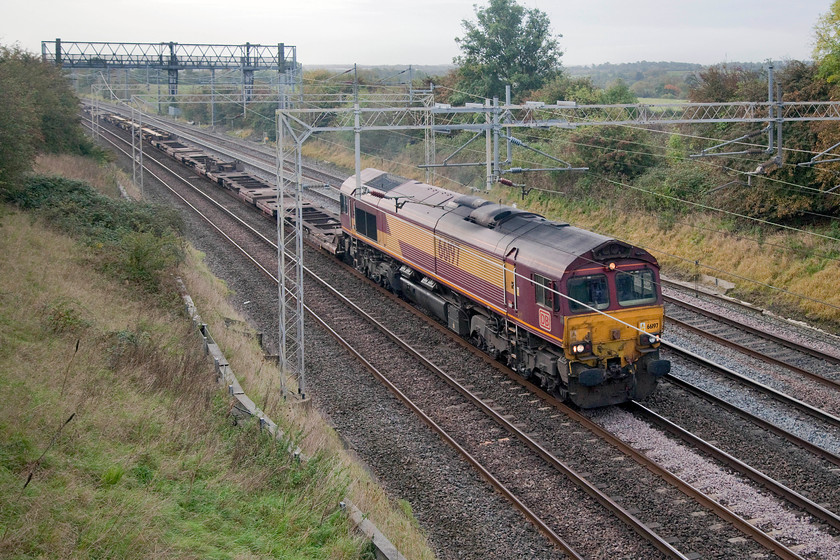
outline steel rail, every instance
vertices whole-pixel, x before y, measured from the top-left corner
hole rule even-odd
[[[624,442],[608,432],[590,420],[570,409],[560,402],[524,380],[516,379],[521,384],[528,387],[562,411],[614,445],[656,474],[667,480],[673,485],[705,506],[714,511],[722,518],[727,520],[742,532],[748,535],[761,545],[777,554],[780,558],[792,560],[804,560],[801,556],[752,525],[732,511],[718,503],[675,475],[666,470]],[[660,540],[665,548],[660,548],[655,541],[650,541],[660,550],[676,558],[687,558],[633,516],[627,513],[630,519],[636,519],[641,534],[649,532],[656,536],[656,540]],[[477,400],[480,407],[491,411],[492,415],[499,418],[498,423],[519,437],[518,432],[526,439],[531,439],[481,401],[478,397],[472,396],[472,399]],[[340,298],[347,299],[335,290],[324,281],[319,279],[323,283]],[[606,504],[615,503],[608,496],[604,495]],[[453,379],[451,381],[461,387],[467,394],[472,394]],[[412,349],[412,353],[425,360],[420,353]],[[547,450],[543,450],[549,457],[553,457]],[[600,490],[592,486],[593,490],[600,494]],[[539,449],[543,449],[538,443],[533,442]],[[508,372],[511,377],[517,377],[512,372]],[[391,333],[383,326],[379,326],[385,331]],[[600,503],[605,504],[600,499],[596,498]],[[311,310],[307,308],[307,312],[312,314]],[[618,508],[624,510],[619,505],[615,504]],[[392,334],[388,336],[399,338]],[[432,364],[434,370],[438,368]],[[351,302],[352,307],[357,307]],[[378,326],[379,323],[372,319]],[[510,424],[510,429],[505,426]],[[570,473],[570,478],[575,479]]]
[[[672,316],[666,315],[666,319],[670,323],[700,335],[714,342],[728,347],[772,365],[788,369],[800,375],[836,390],[840,390],[840,382],[825,377],[821,375],[802,368],[773,357],[762,352],[707,331]]]
[[[308,314],[314,319],[349,352],[410,410],[455,450],[494,488],[498,491],[536,527],[545,536],[566,554],[575,559],[582,560],[586,558],[577,552],[557,534],[535,513],[464,448],[406,395],[360,353],[347,342],[321,318],[305,305]]]
[[[453,388],[475,406],[527,446],[551,466],[566,476],[578,486],[659,550],[671,558],[686,559],[684,555],[677,550],[658,534],[573,469],[558,459],[548,450],[520,429],[449,374],[426,358],[423,354],[363,310],[323,280],[319,279],[327,289],[375,326],[388,337]],[[411,306],[405,307],[424,319],[429,320],[425,315],[421,315]]]
[[[716,299],[718,299],[728,304],[753,312],[758,312],[762,311],[753,305],[747,302],[724,296],[718,296],[697,286],[692,287],[686,283],[681,283],[660,277],[660,284],[662,287],[669,286],[676,290],[680,291],[684,290],[689,292],[693,291],[698,299],[700,294]],[[677,303],[683,301],[663,293],[663,299],[667,302],[671,302],[676,299]]]
[[[153,122],[159,127],[194,143],[198,146],[225,157],[233,157],[274,179],[276,175],[276,153],[262,150],[257,146],[247,146],[233,139],[227,138],[184,124],[157,117],[150,117],[149,122]],[[339,184],[344,180],[314,168],[303,166],[304,176],[317,181],[324,181],[333,180]],[[130,112],[123,107],[116,105],[108,104],[104,106],[111,111],[125,117],[130,116]],[[284,168],[293,172],[292,164],[284,162]],[[258,157],[253,157],[255,153]]]
[[[719,372],[732,379],[770,396],[776,400],[835,427],[840,427],[840,418],[801,401],[726,367],[668,341],[663,339],[660,344],[687,358]],[[667,379],[674,379],[673,374],[666,374]]]
[[[721,316],[711,311],[702,308],[684,300],[670,296],[662,296],[665,301],[673,304],[727,325],[779,344],[791,349],[831,363],[840,365],[840,357],[825,353],[813,348],[801,345],[785,338],[736,321],[727,317]],[[724,303],[729,304],[733,303],[754,312],[761,312],[761,310],[750,305],[733,300],[723,299]],[[721,299],[711,294],[704,294],[717,299]]]
[[[342,345],[349,351],[378,379],[413,412],[448,444],[467,460],[479,473],[486,480],[507,499],[552,542],[565,553],[576,560],[584,560],[583,556],[578,553],[558,535],[536,514],[532,511],[511,491],[477,460],[438,425],[420,408],[403,393],[383,374],[369,362],[308,306],[304,305],[306,312]],[[214,229],[218,232],[241,253],[259,268],[262,273],[277,283],[277,277],[256,259],[244,248],[233,240],[216,224],[152,171],[147,168],[150,174],[180,199]],[[401,345],[406,344],[335,289],[326,281],[319,277],[304,266],[305,271],[325,288],[330,291],[355,311],[374,323],[377,327],[386,331]],[[276,248],[276,245],[216,202],[205,193],[195,190],[215,204],[219,209],[228,214],[265,241]],[[179,177],[184,183],[193,188],[187,181]],[[130,157],[126,152],[115,145],[115,147]],[[165,168],[160,162],[152,160]]]
[[[694,487],[649,458],[642,452],[636,449],[582,414],[523,378],[523,377],[479,350],[460,337],[452,337],[452,339],[504,374],[511,380],[530,391],[583,427],[609,443],[644,467],[702,505],[713,511],[724,520],[729,522],[740,531],[780,557],[792,560],[804,560],[797,553],[751,524],[736,513],[707,496]],[[425,320],[440,332],[452,336],[451,332],[443,325],[430,319],[412,306],[377,285],[378,290],[402,306]]]
[[[811,515],[827,523],[836,529],[840,529],[840,516],[805,497],[740,460],[658,414],[652,410],[635,401],[631,401],[626,408],[657,425],[710,456],[752,480],[756,483],[807,512]]]
[[[835,465],[840,468],[840,457],[771,423],[716,396],[684,380],[672,375],[667,375],[668,381],[710,402],[715,405],[741,417],[778,436]]]
[[[736,513],[719,503],[676,475],[672,473],[596,423],[570,408],[560,401],[509,370],[507,374],[521,385],[527,388],[582,425],[610,443],[654,474],[659,476],[688,496],[714,512],[720,517],[730,523],[740,531],[783,559],[792,560],[803,560],[800,555],[751,524]]]
[[[481,352],[460,337],[453,337],[459,344],[472,351],[516,383],[530,391],[583,427],[603,439],[688,496],[713,511],[724,520],[728,521],[740,531],[783,559],[802,560],[801,556],[759,529],[737,514],[714,500],[649,458],[644,454],[588,418],[537,386],[526,380],[522,376]],[[440,331],[450,334],[447,328],[434,321],[428,322]],[[409,304],[398,300],[405,308],[414,309]],[[836,459],[840,465],[840,458]]]

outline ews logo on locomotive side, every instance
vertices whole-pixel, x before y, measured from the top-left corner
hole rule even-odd
[[[458,266],[459,262],[459,247],[441,239],[437,239],[437,258],[446,262],[454,266]]]

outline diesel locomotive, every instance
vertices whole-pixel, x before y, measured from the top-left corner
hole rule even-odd
[[[647,397],[655,388],[658,379],[670,371],[670,363],[658,356],[664,316],[657,260],[646,251],[623,242],[509,206],[493,203],[476,196],[464,195],[374,169],[364,169],[359,183],[354,175],[342,183],[340,201],[341,240],[339,250],[343,258],[373,280],[422,307],[458,334],[526,377],[535,380],[547,390],[581,408],[599,407]]]

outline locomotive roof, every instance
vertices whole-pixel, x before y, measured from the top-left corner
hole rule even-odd
[[[366,169],[361,172],[363,186],[369,190],[360,196],[364,202],[393,213],[395,209],[398,217],[436,230],[440,235],[465,241],[478,248],[502,257],[517,249],[516,261],[534,270],[553,271],[558,277],[574,261],[592,250],[596,260],[600,260],[630,256],[652,262],[656,262],[647,252],[611,238],[563,223],[549,220],[540,215],[513,207],[490,202],[477,196],[464,195],[374,169]],[[342,193],[348,196],[355,196],[355,177],[349,177],[342,186]]]

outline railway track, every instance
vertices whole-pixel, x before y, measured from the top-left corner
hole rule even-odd
[[[662,344],[667,348],[720,374],[743,385],[770,397],[786,406],[807,414],[829,426],[840,429],[840,418],[817,407],[808,404],[783,392],[755,380],[732,369],[674,343],[664,339]],[[667,374],[666,379],[673,380],[677,377],[672,374]]]
[[[740,323],[724,317],[718,322],[719,315],[686,302],[679,300],[679,309],[669,305],[669,323],[684,331],[696,335],[712,343],[692,344],[693,352],[667,340],[665,344],[689,359],[730,380],[710,390],[704,390],[698,385],[709,384],[714,375],[695,377],[695,381],[670,374],[669,380],[718,406],[739,414],[765,429],[772,431],[796,445],[836,465],[840,439],[840,419],[835,412],[840,408],[840,385],[835,379],[834,369],[840,361],[832,354],[754,327],[746,326],[744,334],[736,328]],[[742,386],[747,388],[737,392],[756,395],[748,398],[755,403],[750,413],[743,404],[733,404],[721,396],[729,391],[729,386]],[[789,410],[785,416],[796,420],[788,423],[787,429],[767,420],[768,412],[777,408]],[[802,413],[813,419],[800,427]],[[726,348],[736,351],[729,356],[717,348]],[[795,435],[797,429],[806,436]],[[821,440],[821,446],[812,443]],[[777,404],[771,405],[767,397]],[[677,314],[686,319],[675,318]],[[777,418],[783,414],[774,413]]]
[[[793,504],[836,529],[840,529],[840,516],[761,472],[707,441],[684,429],[637,402],[633,402],[626,407],[632,412],[680,439],[691,446],[746,477],[780,497]],[[840,464],[840,457],[829,454],[825,456],[834,464]],[[808,444],[800,443],[803,447]]]
[[[685,299],[665,296],[666,301],[670,304],[667,309],[669,322],[701,335],[719,344],[732,348],[770,364],[787,368],[802,376],[806,377],[835,390],[840,390],[840,357],[833,354],[781,336],[766,329],[760,329],[719,314],[694,304]]]
[[[767,540],[769,541],[763,542],[763,545],[776,551],[776,552],[780,557],[784,557],[797,558],[798,556],[790,551],[785,552],[787,550],[783,547],[779,548],[778,550],[772,547],[781,546],[772,539]],[[476,404],[480,401],[480,397],[476,397],[474,394],[474,406],[476,406],[479,408],[483,408],[487,409],[491,411],[493,410],[493,403],[488,404],[486,403],[483,405]],[[512,424],[511,422],[507,422],[504,418],[503,415],[500,421],[499,419],[493,420],[499,425]],[[523,442],[523,443],[527,441],[527,434],[523,434],[523,435],[519,435],[515,436],[520,439],[519,440]],[[760,542],[762,542],[763,537],[757,534],[754,538],[755,538]],[[386,356],[390,356],[391,358],[391,363],[393,360],[393,352],[389,353],[386,353]],[[607,501],[611,501],[607,495],[604,499]],[[462,389],[468,391],[466,392],[470,392],[462,385]],[[637,458],[638,457],[633,457],[637,460],[641,460],[641,457]],[[563,476],[571,476],[568,472]],[[748,531],[747,527],[744,527],[742,530]],[[678,555],[676,556],[671,556],[674,557],[684,557],[679,555]],[[353,329],[351,329],[351,333],[349,334],[353,334]],[[460,395],[465,396],[462,391]],[[411,385],[414,383],[410,382],[408,383]],[[666,552],[668,549],[666,546],[665,548]],[[459,382],[455,381],[456,385]],[[452,405],[455,406],[461,406],[459,405]],[[539,446],[539,443],[535,445]],[[597,485],[593,485],[596,487],[597,489]],[[631,516],[632,518],[632,514],[628,514]],[[790,553],[790,555],[786,555],[786,554]],[[393,366],[392,362],[390,365]],[[525,439],[523,439],[523,436],[524,436]],[[387,361],[386,359],[386,363],[387,365]],[[434,403],[431,404],[434,405]],[[528,445],[527,442],[526,445]],[[338,321],[341,322],[343,321]],[[515,432],[510,432],[513,433]],[[709,504],[712,505],[714,504]]]
[[[273,182],[276,177],[276,167],[277,157],[275,151],[251,142],[241,140],[168,119],[154,117],[149,123],[173,133],[195,145],[212,153],[227,158],[233,157],[244,163],[249,170],[262,178]],[[313,195],[334,203],[338,203],[337,189],[344,180],[313,166],[303,165],[302,169],[305,178],[309,180],[308,189]],[[132,112],[119,105],[107,105],[103,108],[129,118]],[[283,167],[288,171],[295,170],[289,163]]]

